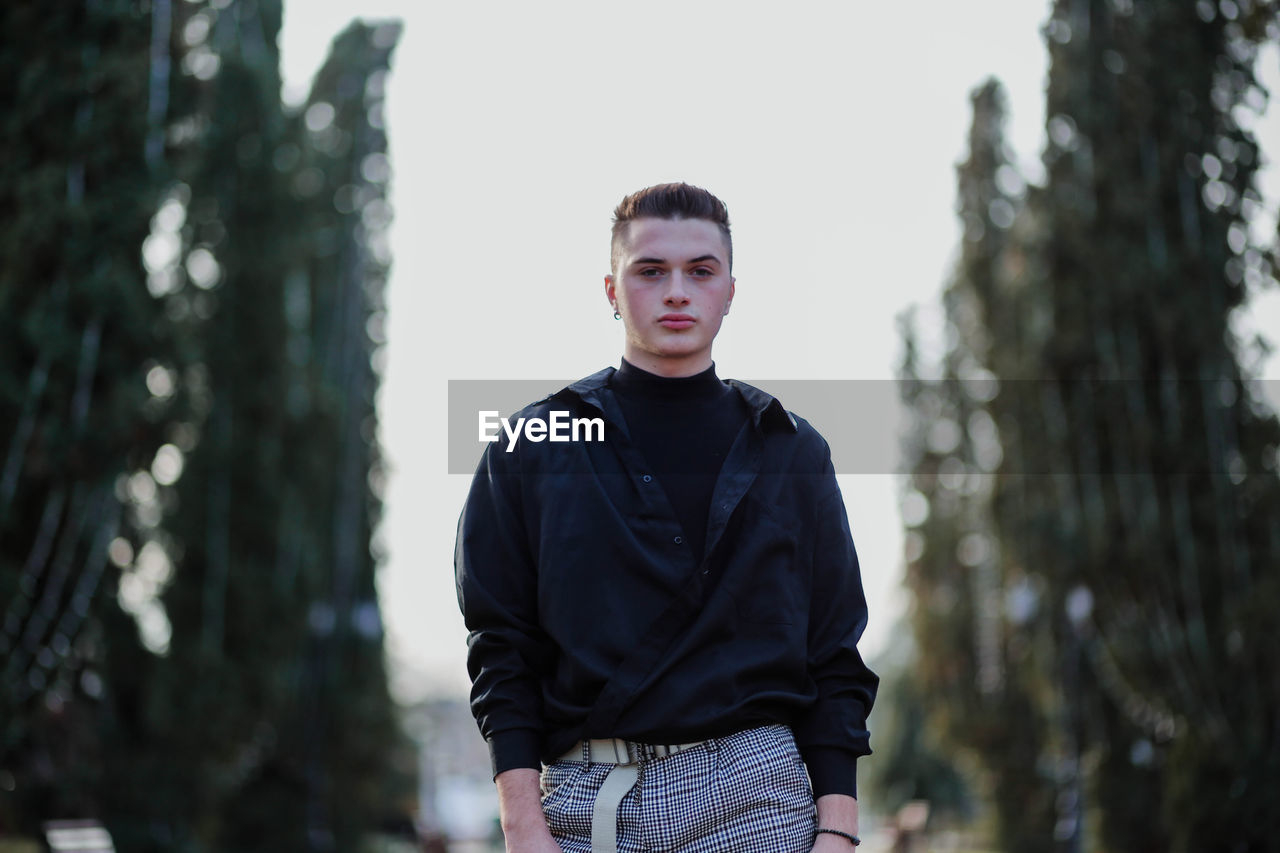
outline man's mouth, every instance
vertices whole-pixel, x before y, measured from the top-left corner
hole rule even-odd
[[[672,329],[682,329],[691,327],[696,322],[692,316],[685,314],[668,314],[660,317],[658,321],[660,325]]]

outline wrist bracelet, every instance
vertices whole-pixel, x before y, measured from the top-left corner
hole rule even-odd
[[[819,828],[815,831],[819,834],[823,833],[836,835],[844,838],[856,846],[861,845],[861,840],[858,836],[835,829],[825,828]]]

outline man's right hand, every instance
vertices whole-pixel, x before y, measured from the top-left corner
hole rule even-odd
[[[540,772],[530,768],[517,768],[500,773],[496,778],[501,824],[505,840],[507,853],[562,853],[561,849],[551,836],[541,807]]]

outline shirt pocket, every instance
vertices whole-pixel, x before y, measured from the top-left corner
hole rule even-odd
[[[730,550],[726,571],[726,583],[735,601],[739,618],[746,623],[771,624],[804,624],[808,614],[808,597],[804,575],[800,570],[801,550],[797,535],[798,525],[779,508],[773,508],[748,497],[743,504],[741,525],[737,531],[738,541]]]

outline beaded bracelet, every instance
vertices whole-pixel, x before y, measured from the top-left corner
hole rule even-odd
[[[838,830],[826,828],[819,828],[815,831],[819,834],[826,833],[836,835],[845,838],[855,846],[861,845],[861,839],[857,836]]]

